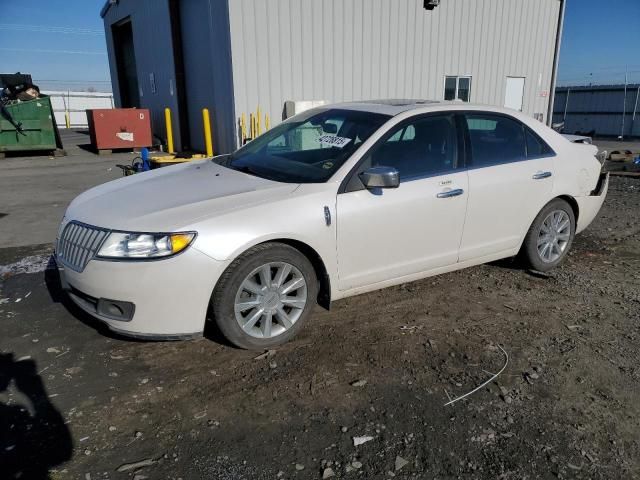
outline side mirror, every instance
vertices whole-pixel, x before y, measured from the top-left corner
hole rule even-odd
[[[379,166],[370,168],[359,174],[359,178],[367,189],[382,188],[398,188],[400,183],[399,174],[397,170],[392,167]]]
[[[338,128],[336,124],[332,123],[323,123],[322,128],[324,133],[331,134],[337,134],[338,130]]]

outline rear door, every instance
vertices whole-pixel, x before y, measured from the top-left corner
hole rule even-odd
[[[393,128],[367,155],[363,163],[353,172],[354,176],[372,166],[384,166],[396,168],[400,175],[400,186],[395,189],[390,188],[371,190],[364,189],[356,177],[356,186],[337,195],[337,234],[339,269],[339,289],[346,290],[361,287],[457,263],[467,203],[467,174],[464,170],[454,115],[440,114],[413,118]]]
[[[507,115],[482,112],[466,114],[464,123],[469,151],[468,165],[469,185],[469,198],[465,224],[460,250],[460,262],[501,253],[506,255],[519,246],[536,215],[551,198],[553,185],[553,151],[527,127],[519,121]]]

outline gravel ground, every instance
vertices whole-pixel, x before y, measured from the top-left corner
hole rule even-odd
[[[46,270],[50,246],[0,249],[0,272],[0,469],[2,478],[155,479],[308,479],[333,478],[524,479],[541,478],[640,479],[640,270],[640,179],[613,178],[606,203],[596,222],[576,240],[573,251],[562,267],[546,276],[523,271],[507,260],[335,302],[331,313],[318,309],[299,338],[262,357],[224,345],[212,332],[202,340],[177,343],[142,343],[113,337],[65,301],[53,270]],[[453,405],[444,406],[450,399],[465,394],[504,368],[506,352],[509,363],[495,381]]]

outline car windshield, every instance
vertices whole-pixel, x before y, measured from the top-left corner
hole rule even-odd
[[[333,109],[315,109],[296,116],[274,128],[246,145],[225,159],[221,164],[227,167],[275,181],[289,183],[325,183],[343,164],[363,142],[367,139],[391,117],[385,115],[351,110]]]

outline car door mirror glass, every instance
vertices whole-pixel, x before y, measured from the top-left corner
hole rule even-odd
[[[387,188],[398,188],[400,183],[399,173],[394,167],[377,166],[368,169],[359,174],[359,177],[366,189]]]

